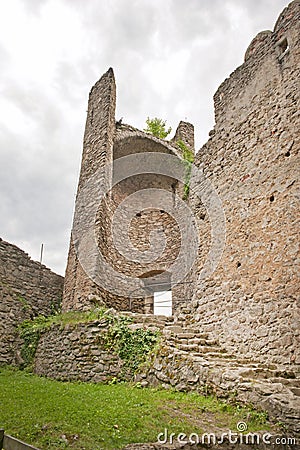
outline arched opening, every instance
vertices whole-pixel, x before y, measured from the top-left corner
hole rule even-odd
[[[173,312],[172,292],[171,287],[171,275],[168,271],[154,270],[144,274],[140,277],[144,283],[145,291],[150,294],[145,297],[145,313],[148,313],[156,315],[172,316]]]

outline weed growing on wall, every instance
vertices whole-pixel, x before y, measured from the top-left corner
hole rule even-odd
[[[147,361],[147,359],[151,353],[158,344],[160,339],[160,333],[156,331],[148,330],[141,328],[132,331],[129,326],[132,321],[130,318],[121,316],[115,316],[112,321],[111,325],[110,325],[104,338],[106,347],[118,354],[123,363],[124,372],[128,375],[132,375],[138,371],[139,367]]]
[[[23,367],[31,368],[31,367],[36,351],[40,337],[40,332],[36,330],[33,330],[29,328],[22,330],[23,331],[19,334],[23,340],[23,344],[21,348],[21,355],[24,362]]]
[[[165,139],[171,132],[171,128],[170,126],[167,130],[166,127],[166,122],[161,119],[156,117],[154,119],[150,119],[149,116],[146,121],[147,126],[144,130],[144,131],[153,135],[158,138]]]

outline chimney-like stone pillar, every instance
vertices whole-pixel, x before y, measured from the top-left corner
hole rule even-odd
[[[84,186],[87,181],[96,173],[98,169],[105,167],[106,164],[112,164],[113,156],[113,143],[115,131],[116,85],[113,70],[110,68],[93,87],[90,92],[83,146],[83,151],[77,195]],[[64,311],[71,310],[84,309],[89,307],[88,297],[97,294],[97,287],[84,271],[81,266],[71,237],[65,278],[62,308]],[[105,182],[110,183],[108,178]],[[75,206],[75,215],[76,213],[76,204]]]
[[[188,122],[180,121],[180,122],[176,130],[176,131],[175,135],[171,142],[176,142],[180,140],[191,150],[194,152],[195,148],[194,139],[194,125]]]

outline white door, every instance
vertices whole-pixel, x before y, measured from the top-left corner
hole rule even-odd
[[[162,291],[158,292],[154,292],[154,315],[157,315],[172,316],[172,291]]]

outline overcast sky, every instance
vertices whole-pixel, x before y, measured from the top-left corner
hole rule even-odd
[[[219,85],[242,62],[247,46],[259,31],[273,29],[276,19],[288,2],[284,0],[0,0],[0,87],[1,91],[0,114],[0,237],[17,245],[30,254],[33,259],[38,261],[41,243],[45,245],[43,262],[58,273],[64,274],[79,170],[88,95],[91,87],[110,66],[114,68],[117,84],[117,118],[123,116],[125,122],[143,129],[147,117],[162,117],[174,130],[181,119],[190,121],[195,124],[197,149],[205,142],[214,122],[212,97]]]

